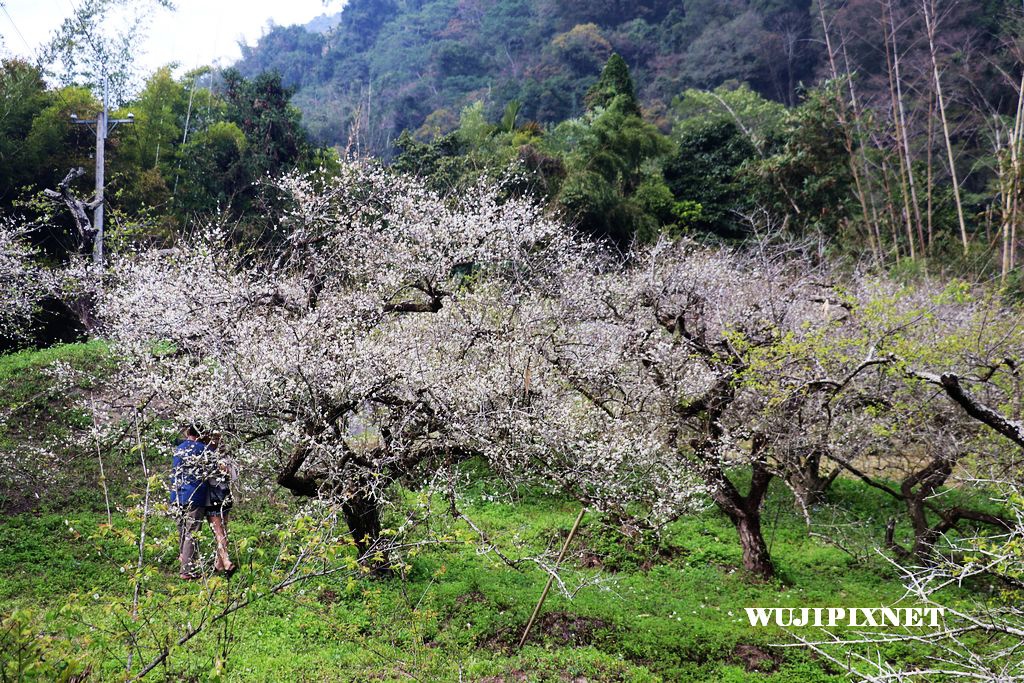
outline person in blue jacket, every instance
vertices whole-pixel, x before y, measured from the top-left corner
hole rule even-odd
[[[188,426],[184,431],[184,440],[179,443],[174,452],[170,485],[170,496],[171,508],[177,519],[179,534],[179,558],[181,569],[180,577],[184,580],[191,580],[199,578],[197,563],[198,546],[195,536],[203,524],[208,494],[207,472],[209,456],[207,446],[202,439],[199,430],[193,426]]]

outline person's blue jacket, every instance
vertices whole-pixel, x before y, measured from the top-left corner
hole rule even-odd
[[[193,440],[185,440],[175,448],[172,465],[172,473],[170,485],[170,503],[186,507],[202,507],[206,506],[208,491],[208,486],[204,472],[205,452],[208,448],[204,443]]]

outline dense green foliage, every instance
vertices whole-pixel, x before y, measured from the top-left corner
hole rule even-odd
[[[732,0],[728,2],[645,0],[641,2],[556,2],[552,0],[351,0],[342,8],[339,25],[320,34],[295,27],[274,27],[254,46],[246,46],[239,68],[249,77],[270,70],[282,73],[286,85],[298,88],[296,100],[316,141],[344,145],[354,126],[361,128],[361,140],[373,154],[389,154],[391,143],[406,129],[422,137],[455,128],[461,108],[482,99],[489,117],[496,118],[509,100],[521,101],[523,118],[551,124],[583,113],[594,74],[614,51],[621,55],[635,77],[640,100],[660,127],[671,125],[666,116],[674,97],[688,88],[712,89],[726,82],[746,82],[762,96],[791,105],[798,103],[801,84],[812,84],[826,72],[827,62],[816,5],[806,0]],[[987,2],[979,13],[959,10],[945,22],[960,33],[983,32],[973,47],[992,54],[1002,39],[1011,2]],[[850,36],[849,56],[872,80],[886,68],[878,43]],[[854,31],[876,21],[877,6],[860,0],[844,10]],[[881,94],[887,86],[881,80],[870,85]]]
[[[175,80],[168,67],[151,74],[140,94],[110,114],[118,119],[132,115],[135,123],[114,128],[107,139],[107,221],[113,247],[122,241],[171,239],[197,217],[221,211],[231,218],[268,214],[265,204],[256,206],[262,191],[257,181],[296,167],[311,167],[327,159],[310,145],[298,111],[289,104],[291,93],[277,75],[265,74],[248,81],[232,69],[215,76],[202,69]],[[41,190],[55,187],[73,167],[81,166],[87,172],[72,184],[72,192],[88,202],[92,195],[95,136],[92,127],[71,124],[72,113],[84,120],[95,117],[102,104],[86,89],[75,87],[48,88],[39,68],[17,60],[6,60],[0,66],[0,101],[7,115],[0,118],[0,211],[17,213],[40,228],[33,237],[54,256],[61,257],[72,249],[72,223],[64,206],[41,197]]]
[[[248,49],[238,68],[250,76],[271,69],[287,75],[313,139],[388,158],[397,153],[400,167],[429,175],[447,188],[482,170],[491,175],[516,159],[533,175],[525,182],[587,231],[622,242],[664,231],[734,239],[780,231],[823,239],[832,250],[857,257],[870,252],[878,263],[923,255],[973,271],[996,268],[1000,255],[979,245],[1016,216],[1010,147],[1018,77],[1019,6],[998,0],[971,9],[966,3],[937,3],[928,14],[920,3],[782,1],[591,3],[538,0],[396,0],[392,2],[351,2],[338,14],[338,25],[319,33],[277,27]],[[502,124],[484,141],[480,122],[501,121],[513,103],[519,136]],[[1013,254],[1000,266],[1006,279],[1016,262]],[[628,105],[613,107],[615,93],[627,94]],[[657,141],[652,126],[672,140]]]
[[[513,165],[523,172],[511,187],[540,196],[587,232],[622,244],[663,233],[734,239],[783,228],[791,234],[823,237],[836,252],[898,258],[916,249],[944,259],[955,254],[957,221],[929,75],[929,51],[918,39],[923,24],[917,4],[895,2],[891,12],[864,0],[833,7],[800,1],[590,3],[543,0],[356,0],[308,27],[274,27],[254,46],[245,46],[237,70],[197,70],[176,79],[167,68],[155,72],[116,115],[135,114],[135,124],[115,131],[108,142],[108,240],[172,240],[197,219],[212,215],[262,235],[280,207],[260,181],[290,168],[333,167],[334,152],[317,151],[316,144],[382,157],[451,191],[480,178],[504,177]],[[989,233],[1005,211],[1007,152],[1002,146],[1016,94],[1001,74],[1014,72],[1017,6],[997,0],[972,13],[957,5],[942,14],[937,52],[954,134],[950,144],[961,174],[966,233]],[[90,198],[92,137],[87,127],[69,125],[67,116],[93,117],[99,104],[86,88],[47,88],[38,67],[9,59],[0,72],[0,208],[18,210],[43,227],[34,238],[57,257],[69,249],[70,221],[63,207],[38,196],[77,165],[87,170],[73,187],[84,200]],[[891,58],[876,40],[890,37],[903,65],[899,105],[915,114],[898,126]],[[984,59],[959,58],[952,46],[967,41]],[[957,266],[985,270],[992,261],[973,255]],[[891,13],[900,21],[891,36],[882,30]],[[827,54],[825,37],[844,48]]]
[[[795,103],[797,83],[813,79],[822,52],[812,41],[811,2],[670,2],[651,0],[634,3],[608,2],[554,2],[550,0],[427,0],[414,2],[355,0],[344,5],[337,28],[318,34],[293,27],[272,29],[255,46],[247,47],[239,67],[247,76],[274,69],[285,76],[285,83],[298,88],[297,102],[304,111],[315,139],[328,143],[345,142],[352,125],[362,126],[363,140],[372,152],[388,153],[390,143],[406,128],[424,135],[453,128],[459,109],[481,98],[490,117],[496,117],[508,100],[522,101],[525,119],[553,123],[580,115],[589,100],[593,76],[615,51],[634,72],[641,101],[654,112],[665,113],[673,97],[687,87],[714,87],[728,80],[750,82],[761,93],[781,101]]]

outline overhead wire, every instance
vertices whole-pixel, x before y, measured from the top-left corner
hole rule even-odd
[[[14,30],[28,50],[29,54],[35,61],[37,68],[42,69],[41,58],[38,47],[34,49],[20,29],[8,10],[5,2],[0,0],[0,9],[7,18]],[[60,101],[65,109],[71,109],[71,105],[64,97],[59,88],[52,91]]]
[[[0,0],[0,8],[28,50],[35,63],[36,67],[42,70],[43,66],[42,59],[39,48],[33,48],[27,40],[8,10],[4,1]],[[71,105],[63,95],[61,88],[54,88],[52,91],[60,101],[65,109],[72,109]],[[72,4],[74,14],[78,19],[80,23],[82,23],[76,7]],[[70,4],[73,0],[68,0]],[[84,22],[82,25],[84,30]]]
[[[30,52],[35,52],[17,25],[13,18],[7,10],[6,3],[0,0],[0,8],[3,12],[19,37],[26,46]]]

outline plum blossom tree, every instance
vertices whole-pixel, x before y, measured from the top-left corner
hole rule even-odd
[[[783,375],[797,335],[833,324],[812,266],[789,253],[709,251],[681,241],[638,248],[624,258],[580,240],[526,199],[499,201],[500,190],[485,185],[456,200],[437,196],[417,181],[355,163],[334,179],[292,176],[281,184],[294,203],[280,226],[280,246],[260,251],[231,245],[215,231],[171,257],[160,251],[122,257],[100,304],[107,332],[132,359],[129,379],[179,421],[207,424],[228,436],[246,463],[295,493],[340,501],[359,550],[367,556],[381,530],[381,507],[390,485],[478,453],[514,483],[529,477],[618,516],[648,515],[654,524],[675,517],[708,495],[737,526],[746,569],[766,578],[774,572],[760,525],[760,509],[773,475],[791,473],[782,460],[808,457],[792,445],[800,430],[778,430],[790,408],[805,395],[787,384],[788,400],[761,373],[766,366]],[[750,468],[747,493],[733,478],[739,468]]]
[[[0,223],[0,336],[15,337],[29,320],[34,309],[47,289],[45,273],[38,265],[35,252],[28,240],[28,230],[7,219],[2,219]]]
[[[251,471],[300,495],[339,503],[361,555],[377,565],[387,562],[381,549],[382,511],[396,482],[416,486],[469,456],[481,456],[513,485],[528,480],[574,496],[597,510],[658,525],[709,499],[736,525],[745,569],[764,578],[775,573],[761,527],[762,504],[774,477],[789,486],[808,513],[840,471],[851,473],[905,501],[915,538],[911,553],[922,557],[937,537],[962,521],[1003,524],[1004,519],[936,502],[933,495],[964,463],[1000,463],[1000,450],[969,406],[1014,425],[1021,395],[1015,355],[1022,325],[959,286],[906,289],[884,278],[842,277],[795,247],[713,250],[684,241],[662,241],[622,255],[581,239],[537,205],[484,183],[458,197],[442,197],[414,179],[369,164],[349,162],[338,175],[292,175],[278,183],[290,203],[273,239],[239,245],[214,228],[173,251],[155,250],[119,255],[98,297],[103,330],[129,359],[123,384],[165,417],[216,429]],[[899,491],[882,480],[902,479]]]
[[[946,551],[928,564],[904,565],[893,562],[893,569],[899,573],[906,587],[905,604],[915,604],[942,610],[940,628],[922,629],[883,627],[851,632],[823,632],[814,636],[792,633],[797,645],[807,647],[828,660],[855,679],[873,683],[954,680],[997,682],[1019,680],[1022,663],[1020,645],[1024,632],[1024,609],[1020,608],[1024,577],[1024,501],[1018,480],[992,480],[975,482],[991,492],[992,502],[1009,510],[1006,528],[994,532],[964,534],[949,538]],[[896,643],[913,647],[925,654],[913,665],[893,662],[888,654]],[[950,588],[966,586],[980,589],[957,600],[949,600]]]
[[[554,462],[573,463],[554,482],[569,487],[602,474],[591,496],[610,501],[623,491],[646,491],[634,481],[646,473],[633,456],[647,451],[649,439],[634,425],[618,431],[586,411],[579,415],[547,396],[550,413],[523,411],[540,385],[530,378],[536,359],[530,336],[551,326],[559,288],[589,255],[589,248],[535,204],[521,199],[501,200],[499,187],[481,186],[459,198],[445,198],[427,190],[421,182],[368,164],[352,163],[336,177],[288,176],[280,184],[293,203],[280,226],[279,247],[232,245],[216,230],[170,254],[158,250],[120,256],[98,307],[107,333],[130,359],[125,380],[139,395],[157,397],[153,406],[182,423],[200,423],[218,431],[246,465],[297,494],[338,501],[362,556],[374,558],[381,529],[381,510],[392,482],[408,481],[472,454],[488,455],[501,472],[551,474]],[[549,456],[512,438],[523,415],[528,420],[546,419],[575,437]]]
[[[745,254],[699,248],[689,242],[664,242],[635,250],[625,259],[606,258],[592,261],[586,274],[567,272],[558,302],[560,323],[537,343],[538,355],[546,363],[551,385],[570,386],[577,402],[596,415],[604,414],[610,441],[626,436],[634,450],[650,454],[633,462],[649,471],[645,483],[655,482],[653,494],[669,513],[689,496],[695,481],[737,527],[746,570],[767,578],[775,572],[760,525],[761,506],[775,471],[771,458],[776,445],[763,409],[764,391],[747,377],[764,348],[785,343],[788,332],[822,319],[812,269],[794,268],[791,254],[762,252]],[[749,488],[744,494],[734,476],[741,468],[749,471]],[[572,410],[564,405],[546,407],[548,413]]]
[[[902,559],[932,562],[935,546],[946,534],[967,525],[986,525],[1002,531],[1012,524],[1005,516],[963,505],[940,495],[944,487],[966,485],[977,479],[1011,479],[1024,438],[1019,419],[1021,388],[1018,359],[1023,329],[1019,310],[1004,304],[996,294],[960,281],[921,282],[910,288],[883,278],[862,278],[852,283],[847,295],[848,312],[840,332],[845,343],[832,345],[846,355],[859,354],[872,358],[872,368],[844,387],[843,400],[858,407],[830,425],[825,456],[853,475],[899,500],[906,510],[910,528],[909,548],[895,539],[896,520],[891,520],[885,545]]]
[[[1001,531],[1010,527],[1010,519],[941,494],[950,487],[969,486],[978,478],[1008,478],[1019,459],[1015,447],[1008,448],[1004,437],[1021,446],[1019,348],[1023,342],[1020,312],[1004,304],[997,294],[961,281],[931,280],[908,286],[884,277],[857,274],[840,279],[833,275],[820,279],[821,322],[807,321],[788,331],[781,342],[759,348],[743,377],[750,388],[761,430],[769,440],[769,466],[789,485],[811,521],[811,506],[825,502],[825,490],[840,473],[852,475],[895,498],[906,510],[905,519],[891,518],[884,545],[902,561],[933,562],[936,548],[946,534],[986,526]]]

